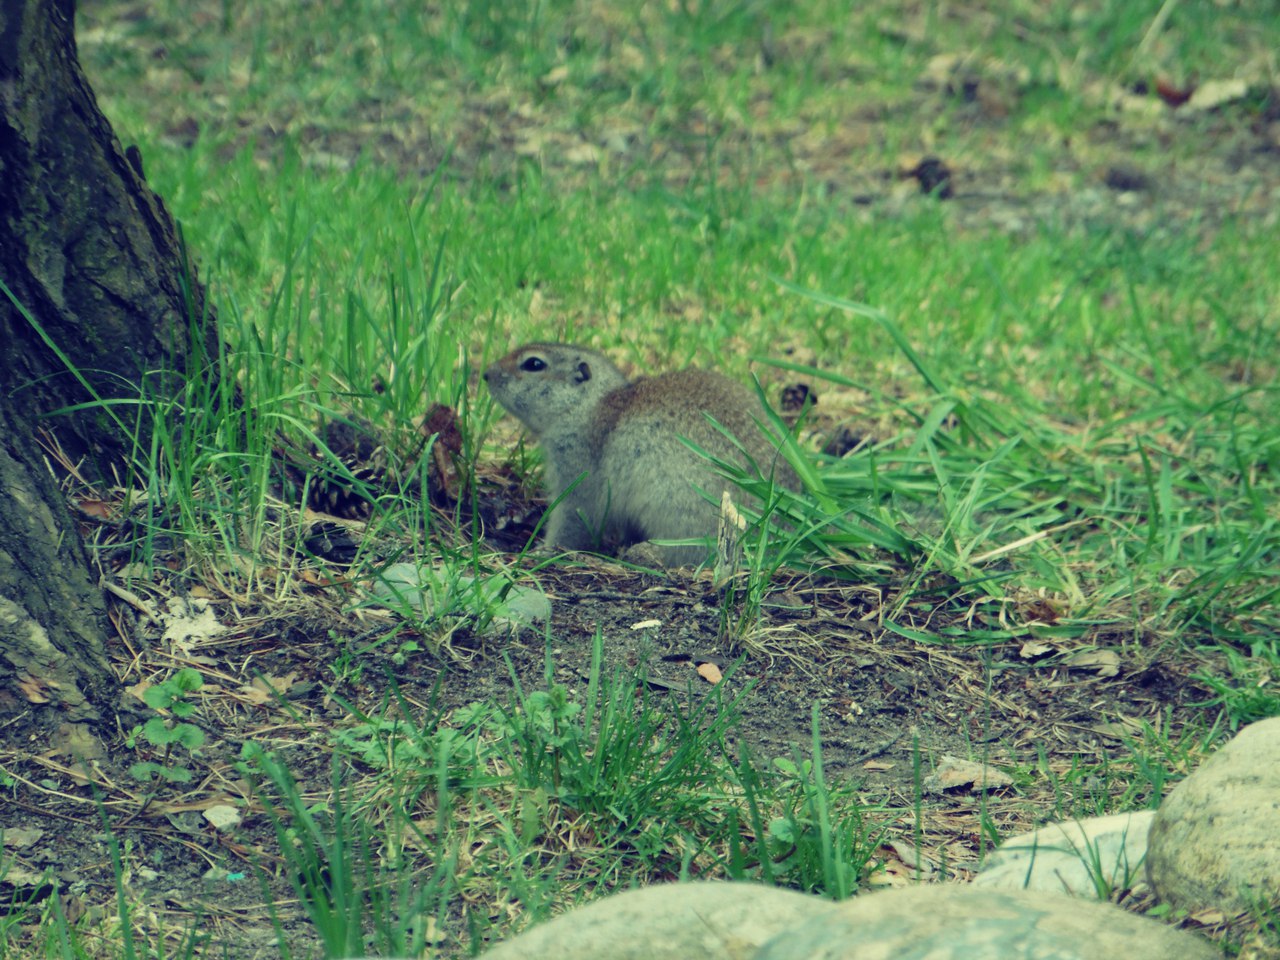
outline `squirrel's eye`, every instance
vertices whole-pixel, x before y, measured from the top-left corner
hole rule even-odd
[[[520,369],[527,372],[539,372],[547,367],[547,363],[538,356],[533,356],[524,360],[520,365]]]

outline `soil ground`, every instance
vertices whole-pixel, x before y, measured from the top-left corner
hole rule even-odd
[[[746,746],[757,761],[810,757],[815,703],[828,783],[854,785],[884,832],[880,883],[922,872],[964,876],[977,867],[991,830],[1005,837],[1046,820],[1100,811],[1133,788],[1132,747],[1149,727],[1170,744],[1201,737],[1206,715],[1193,707],[1209,695],[1188,677],[1203,663],[1129,638],[1115,638],[1124,658],[1065,667],[1058,652],[1010,643],[919,642],[882,625],[894,591],[798,576],[771,595],[758,632],[739,645],[721,641],[721,599],[707,577],[640,574],[608,560],[589,560],[538,574],[553,608],[550,628],[482,639],[460,630],[451,640],[453,656],[417,651],[398,657],[388,645],[350,658],[359,638],[385,634],[388,622],[369,612],[343,612],[344,590],[317,588],[305,604],[259,606],[213,596],[210,606],[227,631],[175,643],[126,604],[117,605],[113,658],[123,685],[118,731],[94,764],[93,786],[62,757],[27,746],[5,752],[5,768],[22,780],[21,800],[9,801],[5,825],[37,831],[30,844],[19,847],[15,888],[46,870],[66,882],[68,915],[112,910],[114,870],[104,839],[98,800],[125,850],[129,890],[146,906],[135,918],[178,936],[197,914],[235,956],[273,956],[276,936],[257,881],[258,868],[282,870],[273,823],[259,801],[237,829],[220,833],[202,817],[212,805],[248,799],[252,791],[235,768],[243,743],[254,742],[277,751],[298,781],[301,793],[319,803],[331,795],[331,729],[356,714],[385,717],[392,681],[416,722],[477,702],[513,703],[509,665],[525,690],[544,689],[549,637],[554,681],[579,694],[586,688],[596,632],[604,639],[604,672],[642,667],[650,698],[672,698],[686,714],[714,690],[696,671],[709,662],[729,672],[718,692],[744,698],[728,747]],[[130,688],[146,678],[167,676],[180,664],[202,670],[199,724],[208,736],[189,785],[162,789],[152,802],[128,769],[138,756],[123,746],[129,727],[152,715]],[[984,791],[963,777],[937,788],[924,781],[947,756],[986,763],[1012,775],[1009,783]],[[927,636],[949,628],[979,632],[985,626],[919,600],[897,615],[895,624]],[[295,949],[311,935],[283,873],[268,882]],[[146,592],[156,602],[177,584],[154,584]],[[24,744],[21,727],[10,730],[10,744]]]

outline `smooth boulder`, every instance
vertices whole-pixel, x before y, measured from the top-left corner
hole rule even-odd
[[[996,960],[1094,960],[1115,957],[1137,960],[1220,960],[1222,952],[1200,937],[1127,912],[1108,903],[1040,892],[979,889],[966,884],[921,886],[859,896],[837,905],[835,911],[783,932],[761,948],[752,960]]]
[[[1191,910],[1215,908],[1230,912],[1244,911],[1260,905],[1274,909],[1280,896],[1280,716],[1255,722],[1246,727],[1174,789],[1158,809],[1148,837],[1147,877],[1157,897],[1177,908]]]
[[[837,908],[832,902],[786,890],[748,883],[699,882],[679,884],[664,884],[617,893],[581,907],[536,926],[482,954],[485,960],[698,960],[748,960],[760,945],[791,926],[802,928]]]
[[[1008,839],[990,856],[973,882],[978,887],[1037,890],[1088,898],[1101,898],[1116,890],[1142,891],[1146,886],[1144,866],[1147,848],[1147,838],[1155,811],[1137,811],[1047,825],[1033,832]]]

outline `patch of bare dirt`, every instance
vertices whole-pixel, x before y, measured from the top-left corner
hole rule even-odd
[[[11,725],[1,763],[17,790],[4,806],[3,825],[35,831],[35,840],[10,852],[10,888],[20,898],[48,896],[34,878],[47,871],[63,883],[63,908],[70,917],[113,910],[115,876],[103,819],[123,849],[129,893],[142,904],[134,922],[177,935],[195,916],[238,956],[275,956],[273,924],[259,882],[264,877],[294,948],[311,936],[290,886],[269,809],[236,767],[243,744],[254,743],[277,752],[297,779],[303,796],[319,801],[330,794],[334,730],[354,724],[352,713],[378,718],[408,705],[417,724],[477,701],[511,703],[508,660],[525,691],[544,688],[548,636],[555,680],[577,694],[586,688],[595,634],[604,636],[604,670],[642,668],[653,697],[672,697],[686,707],[714,693],[697,668],[710,662],[725,671],[724,692],[744,695],[729,747],[745,745],[758,763],[810,755],[812,707],[816,703],[827,777],[833,783],[855,783],[868,803],[885,808],[889,837],[920,845],[922,856],[954,873],[975,868],[983,841],[982,818],[1007,834],[1045,817],[1080,815],[1132,785],[1132,776],[1107,779],[1106,763],[1123,765],[1146,723],[1174,741],[1202,691],[1187,678],[1193,664],[1167,661],[1142,643],[1121,641],[1117,659],[1068,661],[1079,650],[981,638],[998,625],[951,605],[941,582],[936,603],[917,599],[887,618],[898,598],[894,590],[801,577],[778,585],[757,627],[739,643],[723,639],[721,596],[706,577],[644,575],[603,559],[542,570],[537,579],[553,602],[550,627],[499,639],[457,631],[451,640],[454,657],[425,653],[429,638],[408,629],[372,648],[394,625],[383,617],[349,607],[350,589],[318,579],[290,604],[261,606],[178,581],[148,586],[148,608],[181,590],[204,598],[226,629],[175,640],[139,612],[139,604],[114,600],[112,658],[122,691],[116,729],[100,731],[105,749],[84,768],[18,721]],[[141,702],[141,691],[185,666],[204,676],[194,720],[208,739],[196,755],[175,760],[192,768],[191,782],[151,789],[131,776],[129,766],[140,759],[161,759],[155,749],[129,735],[155,712]],[[920,782],[946,756],[976,759],[1011,772],[1013,785],[983,792],[964,782],[927,796]],[[241,808],[244,820],[232,829],[214,828],[203,815],[219,803]],[[1073,777],[1073,771],[1097,763],[1094,777]]]

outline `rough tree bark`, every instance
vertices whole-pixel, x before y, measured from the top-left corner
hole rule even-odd
[[[0,279],[9,291],[0,290],[0,720],[11,724],[28,710],[47,722],[106,719],[112,682],[104,646],[108,625],[103,597],[67,505],[36,439],[39,427],[53,431],[61,447],[92,477],[108,477],[128,446],[99,410],[46,418],[53,411],[97,397],[136,396],[145,377],[151,394],[173,388],[173,374],[216,354],[213,319],[199,327],[189,321],[204,312],[203,292],[185,266],[177,233],[168,212],[142,179],[140,162],[127,159],[80,69],[73,33],[74,0],[0,0]]]

